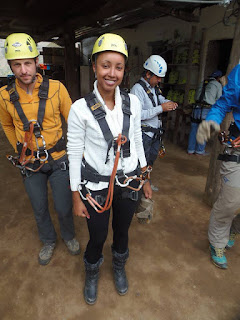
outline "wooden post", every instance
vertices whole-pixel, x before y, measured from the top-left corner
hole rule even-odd
[[[192,68],[192,62],[194,47],[196,31],[196,26],[192,26],[192,28],[190,42],[188,56],[187,74],[187,79],[185,88],[184,101],[183,106],[189,105],[188,104],[188,96],[190,87],[190,83]]]
[[[207,47],[206,38],[206,33],[207,33],[206,29],[202,29],[202,37],[200,47],[200,56],[199,67],[198,84],[202,82],[204,79],[204,75],[206,63],[206,54],[207,50],[206,45]]]
[[[207,181],[205,189],[204,197],[204,201],[207,202],[211,207],[217,199],[220,188],[221,183],[220,176],[220,168],[221,162],[217,160],[218,154],[222,152],[224,148],[219,143],[216,136],[213,143],[212,150],[209,167]],[[227,71],[227,76],[233,68],[239,63],[240,53],[240,11],[239,11],[234,34],[233,42],[231,50],[230,58]],[[232,119],[232,113],[228,113],[225,118],[221,125],[221,130],[227,130]]]
[[[80,97],[80,89],[79,78],[78,74],[79,74],[78,66],[76,62],[76,56],[75,39],[75,35],[74,31],[70,28],[66,27],[65,30],[64,36],[65,58],[65,72],[66,86],[69,92],[71,98],[73,102]]]

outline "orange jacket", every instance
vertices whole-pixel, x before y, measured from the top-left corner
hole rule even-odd
[[[43,136],[46,143],[46,150],[54,146],[63,135],[62,126],[61,113],[67,123],[68,116],[72,102],[67,90],[61,82],[49,79],[49,89],[48,98],[46,103],[45,114],[43,120],[41,133]],[[23,144],[25,133],[23,129],[23,124],[14,106],[10,101],[10,97],[8,91],[6,90],[7,86],[0,88],[0,120],[3,129],[10,143],[17,153],[16,143],[19,141]],[[15,81],[16,85],[16,89],[19,95],[19,101],[24,112],[28,120],[35,120],[37,119],[39,104],[39,98],[38,96],[39,88],[43,79],[41,75],[37,73],[35,86],[32,95],[27,94],[19,85],[17,78]],[[66,153],[64,150],[59,152],[55,152],[51,154],[54,159],[58,159]],[[35,138],[33,136],[33,147],[34,151],[37,151]],[[39,146],[42,146],[40,138]]]

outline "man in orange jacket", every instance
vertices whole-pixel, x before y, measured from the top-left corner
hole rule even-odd
[[[63,84],[55,80],[50,80],[37,73],[38,57],[39,53],[33,39],[29,35],[22,33],[13,33],[6,38],[5,45],[5,56],[16,79],[0,89],[0,120],[4,131],[10,143],[19,157],[9,157],[12,163],[20,168],[24,184],[32,205],[37,225],[40,240],[44,243],[40,251],[38,259],[41,265],[45,265],[50,262],[56,243],[57,236],[48,210],[48,192],[47,185],[49,180],[52,191],[55,208],[58,214],[61,236],[71,254],[80,254],[79,242],[75,239],[71,193],[69,186],[69,179],[68,162],[63,134],[61,116],[67,121],[68,115],[72,102],[66,89]]]

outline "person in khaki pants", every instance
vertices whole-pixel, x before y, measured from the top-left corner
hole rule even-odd
[[[220,125],[227,113],[232,111],[234,121],[230,126],[228,140],[224,153],[219,155],[218,159],[222,161],[220,172],[221,176],[221,188],[217,199],[213,206],[211,213],[208,232],[208,236],[210,244],[211,261],[218,267],[222,269],[227,269],[227,260],[225,254],[226,249],[230,249],[234,244],[236,235],[240,230],[240,215],[235,216],[240,206],[240,146],[238,139],[240,136],[240,63],[231,72],[228,77],[228,83],[223,89],[223,94],[217,102],[212,107],[205,121],[200,124],[197,134],[197,139],[199,143],[203,143],[210,138],[211,130],[220,132]]]

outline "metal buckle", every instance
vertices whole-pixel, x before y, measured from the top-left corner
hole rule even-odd
[[[138,192],[133,190],[129,192],[129,198],[134,201],[137,201],[138,199]]]
[[[48,152],[45,150],[39,151],[38,149],[36,156],[37,159],[41,162],[45,162],[48,158]],[[45,158],[42,159],[41,157],[40,159],[41,155],[41,154],[46,155]]]
[[[67,166],[66,161],[65,163],[64,161],[60,163],[60,168],[62,171],[66,171],[67,170]]]

